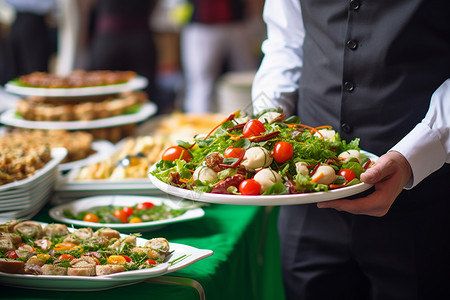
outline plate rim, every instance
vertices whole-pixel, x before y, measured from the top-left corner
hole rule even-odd
[[[130,90],[139,90],[145,88],[148,84],[148,79],[141,75],[139,75],[123,83],[99,86],[91,86],[75,88],[49,88],[20,86],[13,79],[5,84],[5,91],[13,94],[25,96],[33,96],[56,97],[75,97],[99,95],[105,95],[118,93]]]
[[[182,189],[174,186],[169,185],[161,181],[151,174],[147,174],[154,186],[162,191],[171,195],[200,202],[220,204],[241,205],[274,206],[294,205],[315,203],[349,197],[365,191],[371,188],[374,184],[360,183],[350,186],[332,190],[325,192],[318,192],[298,194],[270,195],[254,195],[250,196],[244,195],[219,194],[209,193],[200,194],[191,190]],[[359,150],[368,157],[375,162],[378,156],[367,151]],[[156,164],[150,168],[150,171],[156,167]]]

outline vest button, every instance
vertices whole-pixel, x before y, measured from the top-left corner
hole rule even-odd
[[[351,0],[350,3],[350,8],[354,10],[358,10],[360,7],[360,1],[358,0]]]
[[[344,85],[344,89],[349,92],[353,91],[355,87],[353,83],[351,82],[345,82]]]
[[[341,124],[341,126],[342,130],[346,133],[350,133],[352,130],[352,128],[349,124],[344,122],[344,123]]]
[[[349,49],[354,50],[358,47],[358,45],[356,41],[354,40],[348,40],[346,44]]]

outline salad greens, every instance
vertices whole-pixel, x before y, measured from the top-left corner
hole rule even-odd
[[[95,215],[98,219],[97,223],[127,223],[136,218],[137,218],[142,222],[148,222],[173,218],[183,214],[188,210],[183,208],[178,209],[174,209],[163,203],[160,205],[152,205],[149,207],[143,207],[139,204],[129,207],[111,205],[103,206],[97,206],[75,213],[67,209],[63,211],[63,215],[67,218],[77,220],[92,221],[85,218],[88,215]],[[121,215],[124,215],[125,219],[121,220]],[[122,221],[126,220],[126,222]]]
[[[267,110],[263,114],[251,119],[237,112],[232,114],[206,136],[195,136],[193,142],[177,141],[180,152],[178,156],[168,156],[163,151],[162,158],[150,173],[162,182],[181,188],[193,190],[200,193],[259,194],[267,195],[317,192],[359,183],[360,175],[373,163],[360,152],[358,138],[348,142],[341,139],[340,135],[329,126],[312,127],[302,124],[297,116],[287,117],[279,110]],[[262,188],[254,191],[245,190],[240,183],[249,179],[256,180]],[[181,152],[186,157],[184,152],[188,152],[188,159],[181,159]]]

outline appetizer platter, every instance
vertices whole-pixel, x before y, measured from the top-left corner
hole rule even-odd
[[[95,231],[88,227],[76,229],[70,228],[63,224],[48,224],[31,221],[24,221],[12,220],[0,225],[1,238],[0,259],[0,280],[6,285],[26,288],[48,290],[81,291],[108,289],[137,283],[150,278],[170,273],[179,270],[213,254],[211,250],[198,249],[186,245],[171,243],[163,237],[152,238],[148,240],[140,238],[138,234],[127,235],[121,234],[116,230],[108,228],[102,228]]]
[[[106,196],[96,196],[84,198],[51,208],[48,213],[53,219],[59,222],[81,226],[88,226],[92,228],[98,228],[107,227],[125,232],[133,232],[155,230],[167,225],[197,219],[203,217],[205,213],[202,208],[187,203],[181,199],[173,201],[163,197],[135,196],[125,195],[110,195]]]
[[[77,70],[64,77],[41,72],[32,73],[7,82],[5,86],[5,91],[14,94],[26,96],[63,97],[74,97],[113,94],[131,90],[137,90],[147,87],[148,81],[145,77],[136,75],[136,73],[127,71],[87,71]]]
[[[187,141],[178,140],[178,146],[172,146],[163,151],[161,160],[151,167],[149,174],[151,181],[156,187],[169,194],[193,200],[205,202],[242,205],[287,205],[313,203],[351,196],[369,189],[373,185],[362,183],[359,178],[361,174],[371,167],[378,157],[359,148],[359,138],[349,142],[341,139],[339,134],[329,126],[311,127],[301,123],[297,116],[287,118],[281,111],[271,110],[251,119],[236,112],[221,122],[206,135],[195,137]]]
[[[143,121],[156,113],[158,107],[152,102],[148,102],[141,105],[140,109],[136,112],[133,113],[115,116],[100,119],[81,121],[32,121],[23,119],[17,116],[15,109],[10,109],[4,112],[0,117],[0,122],[6,125],[23,128],[38,129],[54,129],[77,130],[103,128],[135,123]]]

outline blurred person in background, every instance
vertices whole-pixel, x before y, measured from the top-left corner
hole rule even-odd
[[[15,18],[9,30],[5,43],[6,75],[7,80],[36,71],[49,72],[49,63],[51,56],[55,51],[55,43],[52,36],[54,32],[49,24],[52,14],[56,11],[57,7],[56,0],[4,0],[15,10]]]
[[[246,0],[188,0],[192,10],[192,15],[182,29],[181,36],[181,52],[182,66],[185,79],[185,94],[183,104],[183,111],[190,113],[203,113],[215,111],[214,98],[215,86],[219,77],[224,71],[239,71],[256,70],[258,63],[258,55],[253,51],[246,21],[249,16]]]
[[[93,70],[129,70],[134,71],[148,79],[149,83],[145,91],[149,94],[149,99],[158,105],[158,113],[166,111],[166,104],[159,101],[157,94],[157,86],[156,82],[157,70],[157,51],[153,33],[150,27],[149,20],[158,0],[97,0],[92,3],[93,23],[91,26],[91,38],[89,42],[88,65],[88,69]]]

